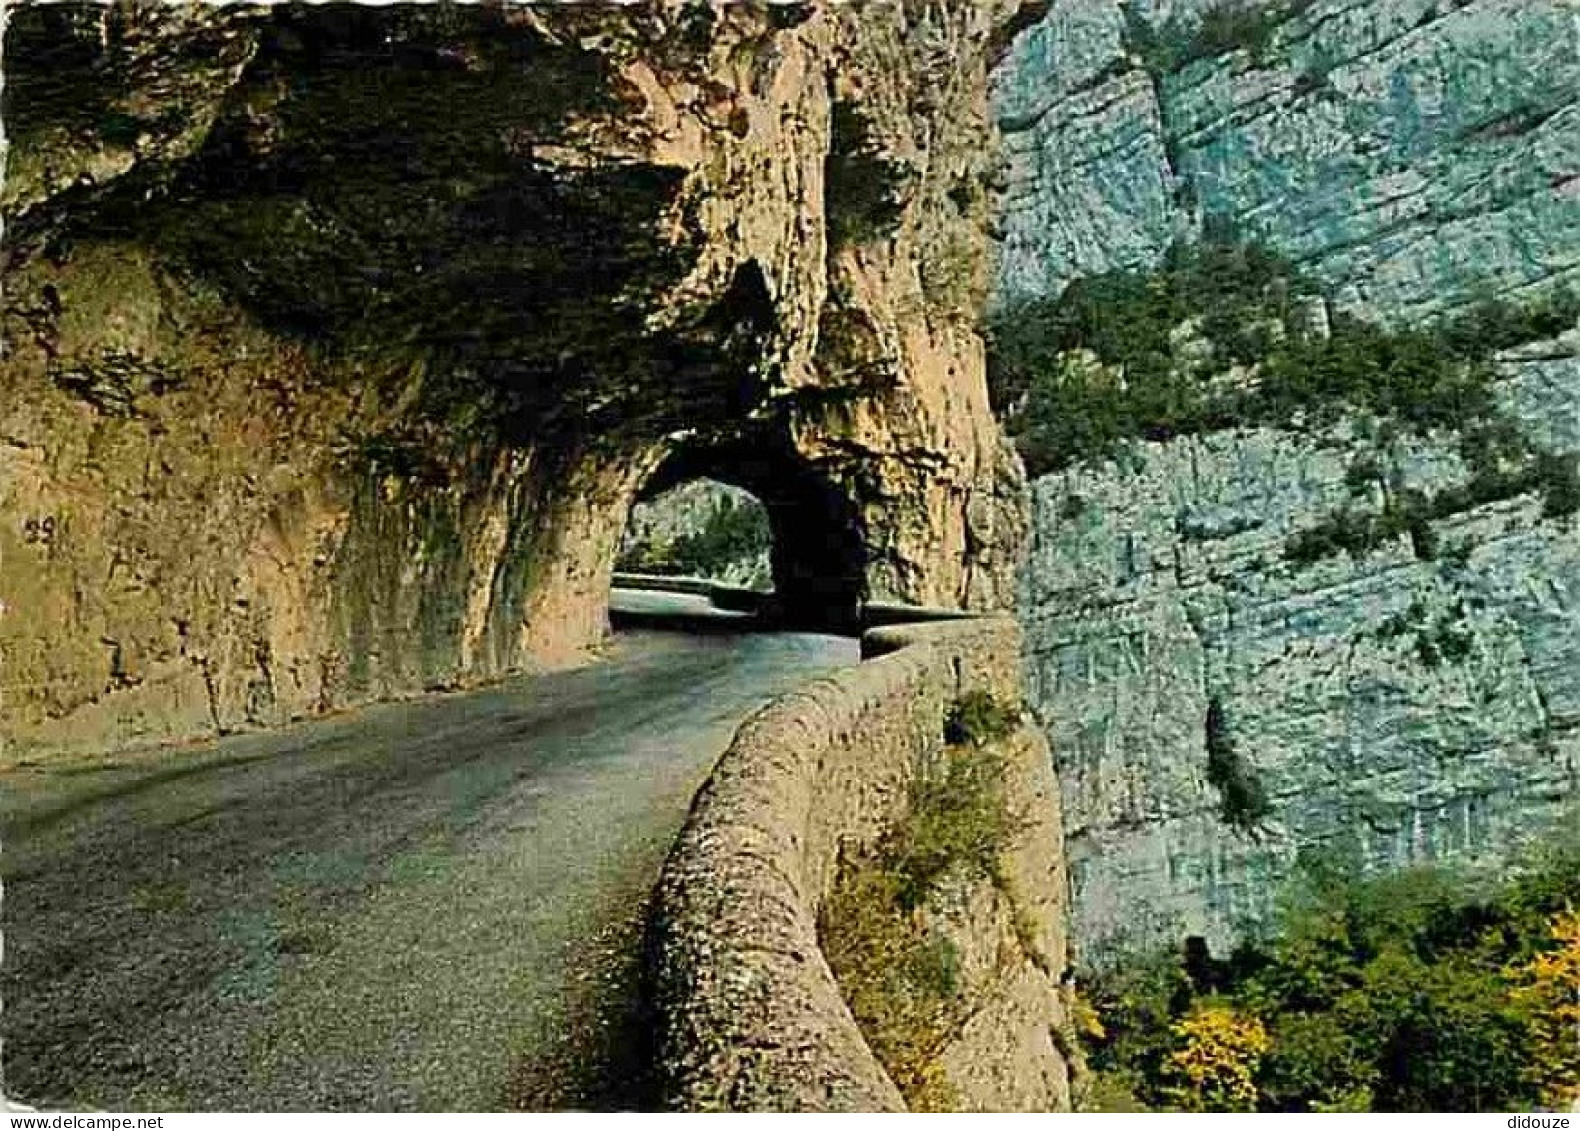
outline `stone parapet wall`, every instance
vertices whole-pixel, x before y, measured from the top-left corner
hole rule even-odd
[[[655,1002],[660,1030],[659,1069],[668,1105],[689,1110],[905,1110],[903,1098],[866,1043],[819,948],[818,914],[844,853],[871,844],[884,829],[903,819],[914,769],[942,749],[945,712],[961,695],[980,690],[1005,703],[1019,703],[1018,630],[1007,617],[877,628],[863,637],[864,664],[816,681],[768,706],[746,722],[700,794],[665,868],[654,911]],[[1059,1106],[1068,1102],[1068,1071],[1054,1034],[1063,1022],[1063,999],[1055,984],[1064,958],[1062,858],[1020,851],[1008,863],[1013,868],[1033,863],[1051,875],[1023,877],[1023,885],[1037,897],[1044,979],[1040,993],[1015,995],[1023,1016],[999,1018],[999,1033],[1025,1029],[1029,1040],[1001,1042],[1007,1059],[1039,1060],[1033,1065],[988,1065],[963,1047],[955,1057],[972,1071],[953,1074],[961,1104],[973,1106]],[[1051,776],[1045,745],[1025,727],[1018,733],[1038,746],[1034,757],[1012,759],[1012,794],[1041,806],[1038,825],[1058,843],[1057,790],[1029,779]],[[1039,826],[1026,841],[1047,839]]]

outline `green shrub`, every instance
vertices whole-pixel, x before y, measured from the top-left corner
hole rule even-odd
[[[1227,232],[1215,232],[1195,245],[1174,247],[1153,271],[1119,270],[1076,281],[1059,297],[1028,300],[997,311],[987,325],[990,391],[1033,476],[1113,457],[1132,440],[1163,440],[1227,428],[1264,425],[1285,428],[1331,421],[1346,411],[1388,430],[1454,433],[1473,477],[1470,484],[1425,502],[1401,502],[1383,516],[1337,513],[1323,529],[1300,536],[1289,557],[1308,562],[1338,552],[1364,553],[1407,531],[1423,559],[1436,554],[1429,519],[1530,490],[1542,490],[1551,516],[1580,512],[1580,483],[1573,465],[1543,455],[1497,407],[1490,360],[1497,351],[1558,333],[1580,318],[1580,298],[1562,291],[1520,307],[1487,301],[1433,327],[1393,330],[1340,314],[1323,337],[1302,328],[1295,300],[1314,291],[1289,262],[1262,248],[1234,242]],[[1232,364],[1255,368],[1255,381],[1228,387],[1212,378]],[[1206,345],[1206,359],[1181,350],[1181,329],[1190,326]],[[1357,494],[1370,468],[1357,466],[1346,479]]]
[[[1425,667],[1435,668],[1444,663],[1458,663],[1468,658],[1474,647],[1474,634],[1463,622],[1465,611],[1463,602],[1458,602],[1453,610],[1442,613],[1432,625],[1427,623],[1428,612],[1424,603],[1418,599],[1405,612],[1388,617],[1375,632],[1376,638],[1381,641],[1394,640],[1409,634],[1414,636],[1415,650]]]
[[[992,748],[972,743],[949,746],[936,766],[924,767],[912,784],[908,816],[881,838],[871,852],[844,862],[819,917],[821,948],[867,1041],[913,1109],[949,1109],[954,1103],[938,1059],[968,1017],[954,945],[929,925],[923,909],[946,874],[998,882],[1000,858],[1009,848],[1015,826],[1006,805],[1004,761]],[[997,708],[980,701],[966,712],[982,725],[992,725]]]
[[[883,156],[872,138],[869,124],[852,103],[837,100],[832,107],[830,149],[825,161],[825,203],[830,243],[835,246],[866,243],[887,238],[896,228],[903,213],[903,199],[910,174],[904,166]]]
[[[1380,463],[1375,457],[1365,456],[1352,461],[1346,469],[1345,478],[1346,486],[1352,495],[1366,495],[1373,486],[1384,481],[1385,473]]]
[[[107,144],[121,148],[132,148],[148,125],[143,119],[120,111],[105,112],[98,124],[99,137]]]
[[[1430,631],[1418,633],[1416,640],[1416,650],[1423,664],[1429,668],[1435,668],[1444,663],[1459,663],[1468,658],[1474,648],[1474,634],[1452,614],[1443,614]]]
[[[1540,492],[1551,518],[1580,513],[1580,476],[1575,461],[1545,453],[1503,415],[1494,396],[1491,357],[1498,350],[1559,333],[1580,318],[1580,299],[1562,290],[1522,307],[1489,301],[1431,328],[1392,330],[1341,314],[1323,337],[1302,330],[1294,300],[1311,289],[1288,262],[1266,250],[1215,238],[1172,249],[1156,271],[1120,270],[1074,282],[1060,297],[1036,299],[995,313],[988,326],[990,391],[1033,476],[1115,457],[1127,443],[1257,425],[1289,428],[1336,419],[1344,411],[1377,424],[1380,444],[1395,430],[1454,433],[1471,475],[1466,483],[1428,497],[1405,492],[1377,515],[1345,507],[1291,540],[1285,557],[1303,565],[1343,552],[1358,557],[1406,534],[1418,558],[1432,560],[1438,551],[1434,520],[1523,493]],[[1384,479],[1381,460],[1374,456],[1355,461],[1345,476],[1353,495]],[[1255,381],[1232,388],[1211,379],[1231,363],[1255,368]],[[1206,358],[1181,351],[1182,328],[1189,328],[1206,346]]]
[[[1466,355],[1483,355],[1554,337],[1575,328],[1580,319],[1580,292],[1564,286],[1520,305],[1490,295],[1476,302],[1468,311],[1449,321],[1444,329],[1445,336],[1458,351]]]
[[[945,742],[951,745],[980,745],[1007,736],[1018,724],[1019,718],[1018,711],[1002,705],[986,691],[970,691],[950,707],[946,714],[944,726]]]
[[[1199,14],[1177,14],[1156,30],[1126,2],[1126,32],[1129,48],[1139,54],[1148,70],[1159,77],[1182,69],[1199,60],[1214,58],[1239,50],[1248,51],[1256,62],[1264,62],[1279,27],[1311,7],[1315,0],[1223,0]]]
[[[864,1038],[914,1110],[947,1110],[954,1105],[939,1059],[965,1018],[960,996],[959,957],[952,943],[927,926],[919,915],[903,906],[898,891],[899,876],[892,870],[870,861],[845,868],[823,906],[820,918],[820,945]]]
[[[1427,615],[1427,607],[1418,597],[1405,612],[1390,616],[1380,625],[1375,634],[1379,640],[1388,640],[1402,636],[1424,622]]]
[[[1207,242],[1174,248],[1155,272],[1118,271],[1075,282],[1057,299],[1038,299],[998,312],[988,326],[991,389],[1034,474],[1111,456],[1122,442],[1133,438],[1160,439],[1240,425],[1292,423],[1302,417],[1333,415],[1346,406],[1424,429],[1495,417],[1487,372],[1427,332],[1391,332],[1348,318],[1336,318],[1329,337],[1301,333],[1293,300],[1309,290],[1290,263],[1259,247]],[[1205,378],[1230,363],[1260,367],[1259,380],[1249,389],[1224,390]],[[1212,354],[1205,366],[1178,356],[1178,330],[1194,323]],[[1085,366],[1071,359],[1083,350],[1102,364]]]
[[[899,877],[898,893],[903,907],[920,907],[946,873],[957,870],[968,876],[987,879],[995,874],[998,858],[1008,847],[1013,830],[1005,799],[1005,766],[1002,756],[991,747],[973,744],[949,747],[940,765],[923,771],[912,784],[909,818],[889,835],[885,849],[889,866]]]
[[[1415,555],[1423,561],[1437,558],[1440,543],[1433,523],[1497,501],[1532,493],[1542,496],[1544,516],[1559,519],[1580,511],[1580,459],[1532,449],[1528,451],[1524,462],[1512,468],[1498,467],[1477,469],[1467,482],[1429,495],[1408,491],[1389,501],[1382,512],[1374,514],[1343,507],[1330,513],[1323,521],[1291,536],[1285,545],[1284,558],[1299,566],[1344,553],[1358,559],[1401,535],[1409,535]]]
[[[1534,473],[1544,497],[1544,512],[1548,517],[1559,518],[1571,516],[1580,511],[1580,458],[1542,453],[1538,455]]]

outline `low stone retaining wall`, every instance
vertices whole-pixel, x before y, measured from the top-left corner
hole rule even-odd
[[[745,722],[699,796],[665,867],[655,903],[653,930],[654,1000],[659,1028],[658,1070],[667,1105],[688,1110],[905,1111],[904,1099],[866,1043],[818,946],[818,912],[837,872],[841,852],[869,845],[905,813],[914,769],[942,750],[945,713],[964,693],[982,691],[1007,704],[1020,703],[1018,630],[1010,618],[988,617],[880,628],[863,636],[864,664],[811,683],[771,704]],[[1035,745],[1013,762],[1011,792],[1037,813],[1025,847],[1010,867],[1035,872],[1015,879],[1036,897],[1038,982],[1005,1006],[1018,1016],[995,1019],[993,1039],[1017,1065],[984,1064],[969,1048],[954,1049],[963,1102],[972,1106],[1062,1106],[1068,1104],[1068,1075],[1061,1045],[1064,891],[1057,804],[1046,747],[1030,728],[1021,728],[1015,742]]]
[[[690,577],[616,571],[612,577],[612,587],[660,592],[666,592],[711,597],[715,590],[726,588],[720,584],[706,579]]]

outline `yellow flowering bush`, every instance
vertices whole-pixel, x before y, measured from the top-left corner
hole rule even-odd
[[[1176,1108],[1191,1111],[1254,1111],[1256,1097],[1255,1074],[1262,1058],[1272,1045],[1262,1020],[1222,1004],[1204,1004],[1173,1025],[1173,1032],[1180,1044],[1167,1058],[1165,1093]]]
[[[1559,1110],[1569,1110],[1580,1098],[1580,912],[1565,910],[1551,917],[1552,949],[1541,951],[1524,963],[1511,968],[1507,973],[1514,986],[1510,996],[1528,1013],[1532,1033],[1529,1075],[1548,1105]]]

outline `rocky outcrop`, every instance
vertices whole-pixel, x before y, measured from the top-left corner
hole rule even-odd
[[[745,724],[700,795],[665,868],[654,911],[655,1001],[660,1029],[659,1070],[669,1104],[689,1110],[904,1111],[902,1096],[865,1040],[819,947],[818,915],[845,857],[905,818],[909,782],[942,751],[947,708],[973,690],[1013,704],[1019,695],[1015,626],[1006,617],[872,630],[864,639],[866,662],[777,701]],[[1011,967],[974,1001],[971,1020],[943,1055],[944,1072],[960,1107],[982,1110],[1055,1110],[1069,1107],[1068,1019],[1064,988],[1064,882],[1056,789],[1045,744],[1035,730],[1023,729],[1010,742],[1008,803],[1026,824],[1002,867],[1028,897],[1018,920],[987,883],[963,893],[951,934],[962,943],[963,968],[994,964],[1006,948],[1016,955]]]
[[[1052,474],[1034,482],[1033,547],[1021,586],[1031,695],[1058,752],[1071,859],[1076,940],[1086,961],[1109,961],[1123,946],[1205,935],[1220,951],[1245,927],[1264,923],[1303,853],[1381,869],[1439,860],[1499,868],[1573,817],[1580,757],[1580,569],[1573,518],[1553,514],[1534,493],[1448,508],[1417,536],[1303,562],[1290,545],[1336,512],[1377,510],[1389,491],[1442,492],[1472,480],[1453,435],[1387,436],[1353,415],[1323,426],[1247,428],[1131,445],[1121,458]],[[999,301],[1058,292],[1070,279],[1120,266],[1151,266],[1170,243],[1225,230],[1283,251],[1328,292],[1334,309],[1410,326],[1497,294],[1518,301],[1580,277],[1580,54],[1572,6],[1560,2],[1340,0],[1254,5],[1233,21],[1216,4],[1058,0],[1041,23],[1017,40],[997,86],[1008,161]],[[1580,444],[1580,336],[1569,334],[1503,354],[1496,367],[1503,414],[1532,444],[1572,455]],[[1245,820],[1226,813],[1226,766],[1266,805]]]
[[[1088,0],[1056,0],[1044,20],[1017,40],[998,75],[996,103],[1007,159],[999,296],[1056,292],[1072,278],[1113,267],[1151,264],[1171,242],[1222,225],[1286,252],[1352,310],[1401,320],[1439,312],[1488,292],[1510,296],[1576,277],[1580,251],[1580,54],[1572,6],[1562,0]]]
[[[12,12],[6,34],[7,268],[0,388],[1,725],[14,755],[211,734],[356,702],[577,660],[602,638],[610,573],[632,498],[655,476],[711,475],[760,494],[775,517],[775,581],[793,613],[851,615],[863,594],[984,607],[1006,603],[1023,522],[1020,478],[987,408],[981,343],[968,316],[984,285],[986,61],[1020,4],[983,5],[524,5],[472,7],[45,5]]]
[[[1355,500],[1353,467],[1375,465],[1382,479],[1427,492],[1463,484],[1468,476],[1451,444],[1406,443],[1380,448],[1375,439],[1343,426],[1302,436],[1261,428],[1136,447],[1130,462],[1045,476],[1035,484],[1035,538],[1025,582],[1030,696],[1042,708],[1064,788],[1077,939],[1088,958],[1101,959],[1119,947],[1203,935],[1221,953],[1245,927],[1266,923],[1304,852],[1376,870],[1440,861],[1498,869],[1526,848],[1558,835],[1570,837],[1580,777],[1580,559],[1574,518],[1547,518],[1535,494],[1469,508],[1430,524],[1438,549],[1426,559],[1404,534],[1370,553],[1303,563],[1288,557],[1292,539]],[[1269,810],[1243,826],[1225,818],[1225,792],[1213,762],[1227,755],[1267,801]],[[1580,356],[1573,341],[1561,356],[1532,369],[1566,385],[1553,430],[1572,424],[1580,397]],[[1533,382],[1517,378],[1504,390],[1509,401],[1531,397]]]

